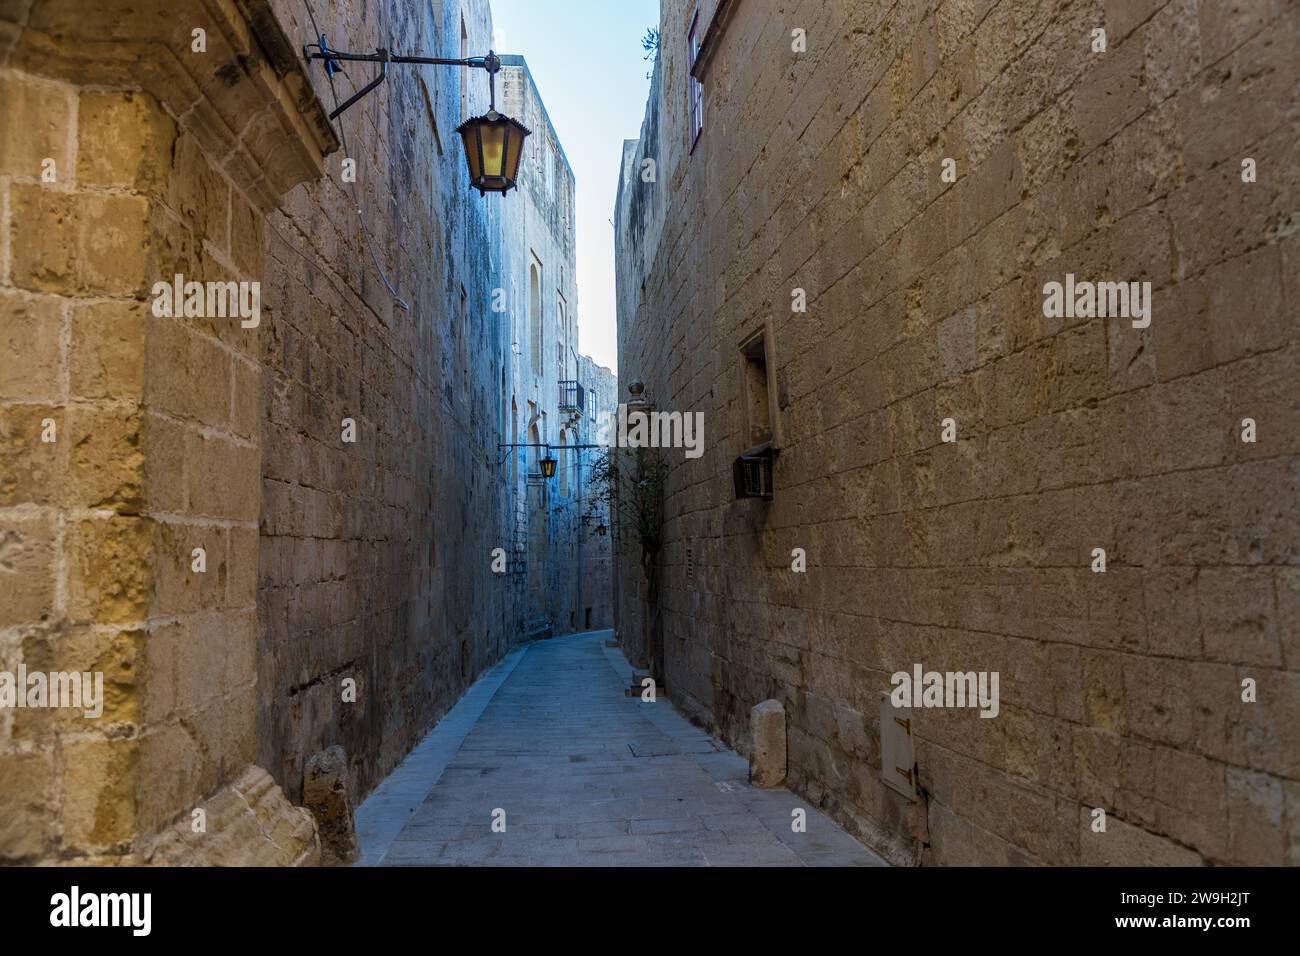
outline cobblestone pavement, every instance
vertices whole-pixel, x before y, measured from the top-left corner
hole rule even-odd
[[[619,651],[604,647],[612,632],[600,631],[534,643],[514,653],[481,679],[356,812],[363,865],[773,865],[885,865],[829,819],[786,790],[758,790],[748,785],[746,761],[675,713],[665,699],[650,704],[624,694],[633,674]],[[793,809],[806,809],[806,833],[792,831]],[[504,816],[505,832],[493,831],[493,818]]]

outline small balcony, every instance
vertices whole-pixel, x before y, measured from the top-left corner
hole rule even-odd
[[[559,411],[564,412],[572,412],[585,413],[585,388],[576,380],[563,380],[559,382],[560,394]]]
[[[768,500],[773,499],[773,458],[775,453],[768,442],[739,456],[733,463],[733,482],[736,499],[753,498]]]

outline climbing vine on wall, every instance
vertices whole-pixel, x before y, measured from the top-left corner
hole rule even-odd
[[[623,527],[631,528],[641,551],[643,567],[648,575],[662,545],[664,488],[668,470],[664,456],[653,449],[610,448],[598,455],[593,462],[589,480],[592,491],[587,520],[593,520],[600,510],[604,510]],[[627,549],[629,541],[623,538],[618,544],[621,549]]]

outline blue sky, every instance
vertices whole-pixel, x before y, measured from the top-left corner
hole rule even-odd
[[[610,368],[617,369],[612,216],[623,139],[638,137],[650,81],[645,77],[652,64],[642,59],[641,36],[659,21],[659,0],[490,0],[498,52],[524,55],[576,178],[577,274],[579,301],[579,349]]]

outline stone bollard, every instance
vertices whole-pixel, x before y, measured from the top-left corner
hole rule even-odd
[[[750,763],[749,780],[755,787],[769,788],[781,786],[785,780],[787,758],[785,712],[782,703],[772,698],[752,707],[750,717],[753,754]]]
[[[346,865],[352,863],[359,854],[352,809],[348,793],[347,760],[345,752],[341,746],[335,745],[312,756],[304,769],[303,802],[317,820],[324,865]]]

